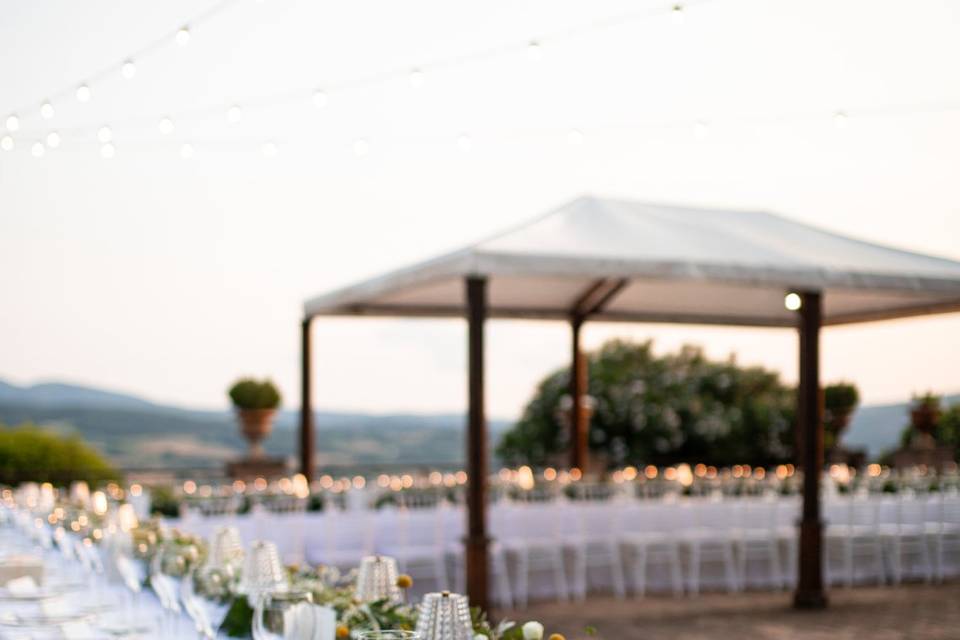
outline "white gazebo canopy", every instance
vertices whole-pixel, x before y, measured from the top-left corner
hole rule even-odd
[[[589,315],[592,320],[700,323],[765,326],[796,326],[796,314],[784,308],[783,296],[790,291],[823,293],[823,324],[839,324],[960,310],[960,262],[929,256],[854,239],[765,212],[694,208],[584,196],[520,226],[454,252],[306,301],[305,315],[354,315],[464,317],[465,309],[463,281],[467,276],[484,276],[489,280],[488,311],[489,317],[567,319],[574,313]]]

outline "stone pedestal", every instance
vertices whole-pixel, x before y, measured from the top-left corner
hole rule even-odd
[[[260,477],[268,480],[289,475],[289,471],[286,462],[283,458],[258,457],[238,460],[228,463],[226,471],[230,479],[250,481]]]
[[[914,435],[909,445],[896,451],[893,455],[893,463],[895,467],[901,468],[922,465],[932,468],[941,469],[954,462],[954,452],[952,448],[939,446],[930,434],[922,432]]]

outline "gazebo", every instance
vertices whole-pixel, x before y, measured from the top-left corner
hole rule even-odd
[[[486,521],[487,440],[485,414],[484,327],[487,318],[562,320],[571,326],[572,467],[585,467],[588,425],[580,404],[586,392],[580,345],[580,328],[587,321],[709,324],[792,328],[799,332],[798,430],[804,476],[802,517],[799,526],[799,576],[794,599],[795,607],[818,608],[827,604],[821,573],[823,523],[820,516],[819,483],[823,462],[819,364],[819,333],[824,326],[960,311],[960,262],[887,247],[840,235],[765,212],[704,209],[584,196],[520,226],[454,252],[305,301],[302,328],[302,394],[300,438],[302,472],[311,479],[315,468],[310,325],[316,316],[465,317],[468,325],[467,512],[466,561],[468,592],[472,605],[487,606],[488,539]]]

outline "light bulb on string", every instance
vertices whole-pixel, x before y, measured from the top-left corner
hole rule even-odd
[[[195,150],[192,144],[188,143],[184,143],[180,149],[180,154],[181,158],[185,159],[189,159],[194,156]]]
[[[532,61],[539,61],[542,57],[542,48],[539,42],[534,40],[529,42],[527,46],[527,52],[528,58]]]
[[[40,108],[40,114],[42,118],[48,120],[54,117],[55,111],[53,106],[50,101],[45,101]]]
[[[132,59],[127,59],[123,64],[121,68],[121,72],[122,76],[126,79],[132,79],[136,74],[136,66]]]
[[[676,4],[671,7],[670,12],[672,21],[676,24],[682,24],[685,19],[685,10],[683,4]]]
[[[278,152],[278,148],[276,144],[272,141],[268,141],[262,145],[261,150],[264,156],[268,158],[272,158],[277,156]]]
[[[786,309],[792,311],[796,311],[800,309],[802,305],[802,299],[798,293],[794,292],[790,292],[785,295],[784,301],[784,305]]]
[[[843,129],[847,127],[848,121],[848,117],[846,113],[842,111],[837,111],[833,117],[834,126],[838,129]]]
[[[425,81],[425,76],[423,71],[419,68],[415,68],[411,70],[409,76],[409,80],[412,87],[417,88],[422,87]]]
[[[694,128],[694,133],[696,138],[701,139],[706,138],[709,132],[709,126],[706,121],[700,120],[695,123]]]
[[[169,135],[174,131],[175,127],[174,123],[172,119],[168,117],[162,117],[158,125],[161,135]]]
[[[61,137],[57,131],[52,131],[47,134],[46,139],[46,144],[48,148],[54,149],[58,148],[61,141]]]
[[[36,142],[32,145],[31,152],[34,158],[40,158],[44,156],[45,152],[45,148],[42,142]]]
[[[326,106],[328,102],[328,97],[326,93],[322,90],[317,89],[312,96],[312,101],[314,105],[318,108],[322,108]]]
[[[15,146],[15,142],[12,136],[8,135],[4,135],[0,140],[0,149],[7,152],[14,150]]]
[[[98,140],[102,143],[106,143],[111,142],[112,138],[112,131],[110,127],[105,125],[100,127],[97,133]]]
[[[85,84],[81,84],[76,90],[75,94],[78,101],[83,103],[87,102],[91,99],[92,95],[91,89]]]
[[[175,36],[175,40],[178,45],[182,47],[187,45],[190,41],[191,37],[190,27],[184,24],[177,32]]]
[[[369,151],[369,143],[364,139],[357,139],[353,144],[353,151],[356,156],[361,157],[367,155]]]
[[[10,114],[7,118],[5,124],[7,130],[11,132],[15,132],[19,130],[20,126],[19,117],[15,114]]]
[[[101,145],[100,154],[103,159],[111,159],[115,156],[116,152],[115,146],[111,142],[107,142]]]
[[[468,152],[473,148],[473,143],[471,137],[466,133],[461,133],[457,139],[457,145],[460,150],[464,152]]]
[[[233,124],[239,123],[242,117],[242,108],[238,105],[233,105],[226,111],[226,116],[228,123]]]
[[[567,134],[567,142],[571,145],[579,145],[583,143],[584,139],[584,135],[582,131],[575,128],[570,130]]]

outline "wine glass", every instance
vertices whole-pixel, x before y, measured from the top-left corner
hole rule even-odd
[[[259,595],[254,612],[252,624],[253,640],[295,640],[312,638],[312,620],[303,615],[308,612],[308,608],[314,605],[311,591],[284,589],[285,590],[265,592]]]
[[[194,620],[201,635],[211,640],[215,639],[219,628],[230,610],[233,600],[233,591],[231,587],[234,580],[234,573],[230,566],[224,568],[214,567],[206,567],[193,571],[184,579],[181,589],[181,597],[188,612]]]

